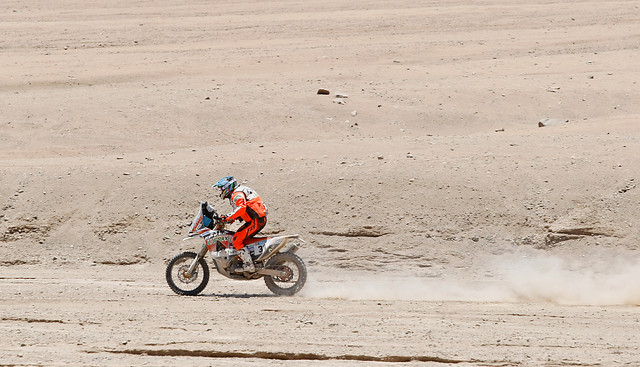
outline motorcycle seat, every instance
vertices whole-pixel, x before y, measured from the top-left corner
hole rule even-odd
[[[251,237],[253,238],[248,238],[243,241],[243,244],[246,245],[262,241],[266,240],[270,237]]]

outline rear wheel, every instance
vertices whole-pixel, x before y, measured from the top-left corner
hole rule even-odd
[[[174,292],[180,295],[189,295],[191,296],[199,294],[207,285],[209,278],[209,269],[204,258],[200,258],[194,270],[190,276],[187,273],[190,266],[198,255],[192,252],[184,252],[177,255],[169,261],[166,270],[166,279],[169,286]]]
[[[302,289],[306,281],[307,275],[306,267],[301,258],[294,254],[289,252],[285,252],[274,255],[267,263],[265,267],[271,269],[281,270],[284,274],[280,276],[264,276],[266,286],[275,294],[281,296],[292,296]]]

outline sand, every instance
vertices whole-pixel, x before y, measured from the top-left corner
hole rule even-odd
[[[0,365],[293,365],[344,366],[358,365],[607,366],[640,364],[636,332],[640,317],[639,251],[640,91],[638,4],[631,1],[546,2],[486,1],[267,2],[77,1],[8,1],[0,9]],[[298,233],[307,243],[298,253],[308,264],[309,281],[300,294],[289,298],[272,297],[263,282],[234,282],[213,273],[209,286],[197,297],[175,296],[164,282],[164,265],[175,253],[200,248],[198,241],[183,241],[199,202],[206,200],[224,213],[231,209],[209,186],[229,174],[257,191],[270,209],[266,235]],[[543,118],[559,123],[538,127]]]

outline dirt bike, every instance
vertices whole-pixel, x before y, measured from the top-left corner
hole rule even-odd
[[[174,292],[180,295],[196,295],[204,290],[209,280],[210,271],[204,256],[209,252],[217,271],[225,277],[236,280],[254,280],[263,278],[268,289],[278,296],[292,296],[302,289],[306,281],[307,271],[304,262],[295,253],[305,242],[296,235],[289,235],[270,237],[257,237],[246,239],[244,243],[251,255],[255,265],[255,271],[251,272],[243,271],[243,265],[237,251],[232,244],[232,239],[235,232],[225,229],[226,224],[213,208],[206,202],[202,202],[199,210],[191,224],[188,237],[182,240],[201,238],[205,241],[199,252],[184,252],[177,255],[170,260],[166,268],[166,279],[169,286]]]

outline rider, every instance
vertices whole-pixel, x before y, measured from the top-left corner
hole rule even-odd
[[[231,223],[237,219],[246,221],[236,232],[233,237],[233,246],[237,250],[239,256],[243,262],[243,271],[251,272],[255,271],[255,266],[249,252],[244,246],[244,240],[253,236],[259,232],[266,224],[267,209],[260,197],[255,191],[248,187],[243,185],[238,185],[236,180],[231,176],[226,176],[212,186],[220,189],[220,197],[223,199],[228,199],[234,211],[227,215],[222,215],[222,221]]]

